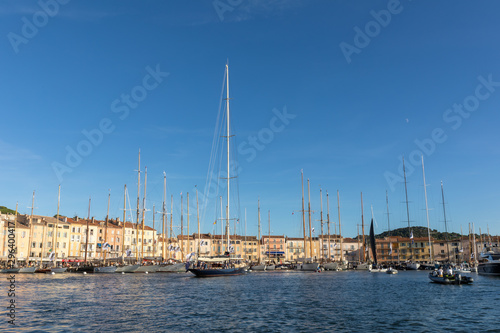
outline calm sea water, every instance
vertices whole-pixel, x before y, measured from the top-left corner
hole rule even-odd
[[[242,276],[200,279],[189,274],[134,274],[88,275],[74,274],[46,275],[42,274],[16,275],[16,298],[17,308],[15,329],[7,324],[7,316],[2,316],[0,330],[4,332],[46,332],[89,331],[136,332],[142,331],[195,332],[310,332],[333,331],[368,332],[402,331],[423,332],[449,331],[458,332],[499,332],[500,328],[498,320],[500,299],[500,279],[474,275],[474,285],[448,286],[430,283],[426,272],[401,272],[396,275],[377,273],[346,271],[317,273],[295,272],[268,272],[252,273]],[[5,314],[7,287],[5,275],[1,275],[2,310]]]

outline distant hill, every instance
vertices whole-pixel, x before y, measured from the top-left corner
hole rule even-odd
[[[0,213],[5,214],[9,214],[14,215],[16,213],[15,210],[10,209],[4,206],[0,206]]]
[[[460,234],[456,233],[450,233],[440,232],[435,229],[431,229],[431,237],[438,240],[444,240],[447,238],[448,240],[460,238]],[[428,232],[426,227],[417,226],[412,228],[413,236],[416,238],[424,237],[428,237]],[[399,228],[394,230],[391,230],[390,235],[395,236],[409,238],[409,232],[408,228]],[[382,233],[375,236],[377,238],[383,238],[389,236],[389,232],[387,231]]]

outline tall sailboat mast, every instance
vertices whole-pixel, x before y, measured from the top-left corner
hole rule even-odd
[[[123,218],[122,237],[122,242],[121,246],[122,250],[122,262],[124,262],[125,248],[124,250],[125,244],[125,233],[126,215],[126,200],[127,194],[126,196],[127,190],[127,186],[125,183],[124,188],[124,201]]]
[[[320,245],[321,243],[320,254],[320,260],[323,261],[324,259],[324,252],[323,245],[324,241],[323,234],[323,207],[322,194],[322,190],[320,187],[320,218],[321,234],[321,238]]]
[[[364,263],[366,260],[366,245],[365,240],[364,221],[363,204],[363,200],[362,191],[361,194],[361,209],[362,227],[362,236],[363,255],[362,257]]]
[[[135,224],[136,238],[136,244],[135,248],[136,256],[136,261],[140,260],[139,259],[139,243],[138,245],[139,237],[139,229],[138,224],[139,226],[140,210],[140,150],[139,148],[138,161],[138,168],[137,173],[138,171],[137,201],[136,226]]]
[[[30,218],[29,222],[30,228],[29,239],[33,239],[33,229],[34,231],[33,224],[33,219],[34,203],[35,195],[35,191],[34,189],[32,196],[32,201]],[[28,242],[28,260],[31,254],[31,250],[33,250],[32,246],[32,242]]]
[[[303,238],[304,257],[304,261],[307,257],[306,236],[305,216],[304,194],[304,187],[303,174],[303,170],[301,170],[301,174],[302,194],[302,216],[303,234]]]
[[[407,185],[405,169],[404,158],[403,156],[403,164],[404,178],[405,192],[407,216],[408,224],[409,238],[413,237],[412,236],[410,222],[409,211],[409,207],[407,189]],[[413,259],[413,250],[412,241],[410,241],[410,259]]]
[[[308,186],[308,211],[309,229],[309,239],[310,251],[311,261],[313,261],[313,255],[312,236],[312,227],[311,216],[310,197],[310,183],[309,179],[307,180]]]
[[[230,151],[230,123],[229,94],[229,83],[228,64],[226,64],[226,104],[227,116],[226,120],[227,130],[227,180],[226,178],[227,194],[226,223],[227,245],[229,251],[230,233],[229,229],[230,209]]]
[[[191,253],[190,238],[190,230],[189,232],[190,223],[189,202],[189,192],[187,192],[187,246],[186,244],[187,248],[186,253],[187,254]]]
[[[162,260],[165,260],[166,256],[165,239],[165,226],[166,206],[166,174],[167,173],[163,172],[164,178],[164,186],[162,208]]]
[[[326,194],[327,200],[327,222],[328,240],[327,244],[328,248],[328,260],[326,261],[331,261],[331,254],[330,233],[330,224],[329,205],[329,195],[327,190]]]
[[[181,229],[180,244],[181,256],[181,260],[182,260],[184,256],[183,253],[184,253],[183,248],[183,200],[182,191],[181,193]]]
[[[261,223],[260,206],[260,198],[258,198],[258,241],[260,245],[261,239]],[[261,260],[261,253],[260,246],[259,244],[258,255],[258,263],[260,266]]]
[[[197,256],[198,258],[200,254],[201,240],[200,225],[199,212],[199,207],[198,194],[198,190],[196,187],[196,199],[197,211],[197,215],[198,239],[198,245]]]
[[[173,195],[171,195],[171,205],[170,222],[170,230],[169,245],[171,242],[172,237],[173,239]],[[171,251],[169,248],[169,259],[171,256]]]
[[[338,211],[339,225],[339,229],[340,247],[340,255],[341,255],[340,260],[341,264],[343,261],[343,241],[341,233],[341,227],[340,208],[340,203],[339,194],[339,190],[337,190]],[[359,249],[359,244],[358,246],[358,251]],[[358,233],[359,235],[359,232]],[[359,237],[358,238],[359,240]]]
[[[268,229],[269,227],[268,234],[268,253],[267,258],[268,256],[268,262],[271,263],[271,246],[270,237],[271,233],[270,222],[270,210],[268,210]]]
[[[443,181],[441,181],[441,187],[442,199],[443,209],[445,228],[445,237],[446,241],[447,251],[448,262],[450,262],[450,256],[449,245],[447,228],[447,224],[445,207],[445,203],[443,185]]]
[[[142,228],[141,243],[141,259],[145,258],[144,257],[144,253],[145,235],[145,224],[146,204],[146,198],[147,178],[147,167],[145,167],[145,172],[144,191],[142,212],[142,220],[141,224]]]
[[[91,197],[89,197],[88,217],[87,219],[86,228],[86,234],[85,251],[85,256],[84,260],[85,264],[87,262],[87,258],[89,235],[89,227],[90,213],[91,201]]]
[[[107,209],[107,213],[105,221],[104,241],[103,245],[101,245],[101,252],[103,256],[103,263],[105,266],[106,260],[106,250],[104,246],[107,242],[107,235],[108,223],[109,215],[110,197],[110,189],[108,195]]]
[[[431,264],[433,261],[433,248],[431,240],[430,229],[428,206],[427,196],[425,174],[424,163],[424,159],[422,154],[422,167],[423,173],[424,191],[425,199],[426,215],[428,230],[429,251],[429,258]]]

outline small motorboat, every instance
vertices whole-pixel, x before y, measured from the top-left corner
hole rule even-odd
[[[447,275],[445,274],[441,276],[436,272],[438,271],[434,271],[430,273],[429,274],[429,278],[431,281],[436,283],[449,285],[452,284],[456,285],[465,284],[472,284],[473,282],[473,278],[466,276],[457,273],[453,275]]]
[[[388,274],[398,274],[398,270],[392,267],[389,267],[386,272]]]

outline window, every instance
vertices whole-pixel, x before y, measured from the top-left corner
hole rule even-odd
[[[74,233],[76,228],[74,227],[73,226],[71,231]],[[71,255],[72,255],[72,254],[71,253]]]

